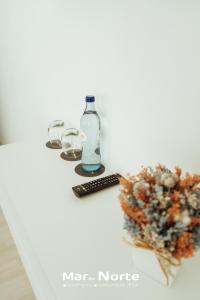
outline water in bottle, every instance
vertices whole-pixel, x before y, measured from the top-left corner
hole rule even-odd
[[[100,143],[100,119],[95,109],[95,97],[93,96],[86,96],[85,100],[86,102],[86,107],[84,112],[81,118],[80,125],[81,129],[85,135],[85,139],[82,143],[82,160],[81,164],[83,171],[88,172],[94,172],[99,170],[101,166]]]

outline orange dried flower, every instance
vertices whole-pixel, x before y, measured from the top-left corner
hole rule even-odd
[[[191,187],[193,184],[193,179],[191,175],[189,174],[187,174],[186,178],[180,180],[180,185],[182,188],[186,188],[186,189]]]
[[[125,188],[124,193],[127,194],[131,194],[133,190],[133,182],[132,182],[127,179],[123,177],[119,177],[121,178],[119,180],[121,185]]]
[[[156,181],[154,177],[149,173],[148,168],[144,168],[138,175],[138,177],[140,180],[143,179],[150,184],[155,184]]]
[[[178,259],[192,257],[194,255],[195,251],[195,247],[192,240],[192,234],[188,232],[184,232],[179,238],[177,242],[176,249],[174,256]]]
[[[134,208],[134,209],[129,207],[129,205],[123,201],[121,201],[121,206],[126,215],[140,224],[147,224],[148,222],[148,221],[146,217],[143,212],[143,211]]]
[[[200,176],[198,175],[192,175],[188,173],[187,173],[185,178],[184,179],[180,179],[180,187],[185,188],[183,189],[188,189],[194,186],[195,185],[200,183]]]
[[[193,181],[194,185],[199,184],[200,182],[200,175],[195,175],[197,174],[193,175]]]
[[[180,192],[178,191],[174,191],[174,192],[171,197],[171,198],[175,203],[179,203],[180,201]]]
[[[181,177],[182,171],[180,167],[176,166],[175,169],[176,173],[179,178]]]
[[[148,198],[145,191],[141,186],[138,190],[137,194],[136,192],[136,197],[141,200],[146,201],[148,200]]]
[[[175,221],[177,216],[180,214],[180,204],[178,203],[173,204],[169,209],[168,207],[168,212],[172,220]]]
[[[193,217],[192,216],[191,221],[189,225],[190,230],[191,229],[196,225],[200,225],[200,218],[198,217]]]

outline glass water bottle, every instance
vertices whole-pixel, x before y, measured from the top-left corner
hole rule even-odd
[[[85,139],[82,143],[82,159],[81,164],[83,171],[88,172],[94,172],[99,170],[101,166],[100,143],[100,119],[95,109],[95,97],[93,96],[86,96],[85,100],[86,102],[86,107],[84,112],[81,118],[80,125],[81,129],[85,135]]]

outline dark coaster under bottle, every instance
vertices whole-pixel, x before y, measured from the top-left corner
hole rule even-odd
[[[98,176],[104,173],[105,172],[105,168],[104,165],[101,164],[100,168],[96,171],[91,172],[87,172],[82,169],[82,164],[78,164],[75,168],[75,171],[78,175],[86,177],[93,177]]]
[[[68,161],[76,161],[81,160],[82,151],[78,149],[72,149],[74,150],[69,150],[65,152],[62,152],[60,155],[61,158]]]
[[[62,149],[62,145],[61,145],[60,141],[56,141],[50,142],[49,140],[46,144],[46,147],[52,149]]]

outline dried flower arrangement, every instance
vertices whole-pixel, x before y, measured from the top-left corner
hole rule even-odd
[[[159,261],[161,268],[165,275],[167,280],[170,275],[170,266],[175,265],[180,265],[181,259],[192,257],[200,247],[200,176],[187,174],[184,177],[180,168],[176,167],[174,173],[164,166],[159,165],[154,169],[150,167],[143,169],[138,175],[120,179],[121,188],[120,191],[120,203],[125,215],[125,220],[124,229],[126,229],[133,240],[134,246],[143,248],[153,250]]]

